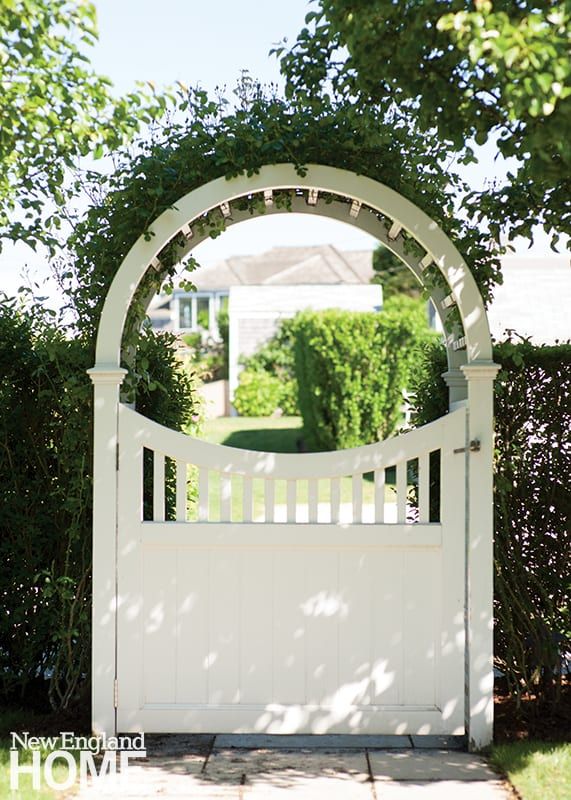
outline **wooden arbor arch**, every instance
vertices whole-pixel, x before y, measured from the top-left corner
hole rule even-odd
[[[493,383],[498,367],[493,364],[491,339],[484,305],[473,276],[452,242],[433,220],[403,196],[376,181],[336,168],[311,164],[301,177],[292,164],[267,165],[252,177],[244,174],[230,180],[219,178],[186,194],[174,207],[164,212],[134,244],[116,273],[103,306],[98,333],[95,365],[89,372],[95,390],[93,597],[93,706],[99,710],[109,706],[116,659],[115,627],[117,558],[115,540],[117,525],[117,487],[115,467],[120,386],[127,371],[121,368],[121,343],[129,308],[140,283],[149,268],[162,272],[159,254],[176,237],[183,236],[187,244],[179,248],[178,257],[182,258],[205,237],[192,228],[208,213],[218,208],[227,226],[251,218],[252,210],[240,210],[240,200],[257,198],[268,214],[289,211],[320,215],[354,225],[378,239],[413,271],[420,283],[425,286],[425,272],[435,264],[446,288],[432,288],[429,293],[442,320],[456,307],[463,327],[446,336],[448,370],[444,376],[449,387],[450,409],[462,404],[468,408],[465,454],[469,503],[466,516],[467,559],[465,593],[467,647],[466,719],[471,745],[480,747],[491,741],[493,716],[492,621],[492,489]],[[274,201],[274,192],[291,191],[291,201],[286,208]],[[103,730],[109,725],[94,720],[94,726]],[[414,254],[404,238],[414,241]],[[476,451],[470,449],[469,442],[478,442]]]

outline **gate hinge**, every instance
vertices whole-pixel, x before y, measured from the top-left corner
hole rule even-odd
[[[119,471],[119,444],[117,441],[116,446],[116,471]]]
[[[118,681],[115,677],[114,681],[113,694],[113,698],[114,708],[118,709]]]
[[[479,452],[481,448],[480,440],[476,439],[471,440],[469,446],[455,449],[452,451],[456,454],[468,451],[473,452]]]

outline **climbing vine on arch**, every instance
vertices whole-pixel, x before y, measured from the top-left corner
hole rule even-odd
[[[90,175],[105,200],[91,208],[69,241],[72,257],[68,274],[76,281],[74,301],[82,329],[92,342],[106,290],[128,250],[162,212],[173,206],[183,195],[217,178],[257,173],[264,164],[293,163],[301,176],[307,164],[320,163],[361,174],[389,186],[424,210],[452,239],[468,263],[486,300],[490,298],[494,283],[500,282],[499,260],[486,235],[457,216],[455,198],[468,189],[446,163],[447,150],[436,135],[417,132],[412,123],[404,125],[379,114],[378,110],[322,97],[318,106],[300,101],[286,101],[273,91],[244,78],[237,88],[237,100],[232,107],[225,98],[210,99],[204,91],[180,89],[173,112],[133,149],[122,150],[115,156],[116,170],[108,177]],[[125,349],[134,346],[145,299],[174,277],[184,237],[178,236],[160,254],[160,270],[148,270],[137,295],[132,325],[127,327]],[[217,208],[198,221],[198,230],[215,238],[226,228],[226,220]],[[246,205],[252,215],[264,213],[263,197],[256,195],[236,201],[243,211]],[[287,208],[287,192],[275,199]],[[190,257],[187,265],[190,272],[197,263]]]

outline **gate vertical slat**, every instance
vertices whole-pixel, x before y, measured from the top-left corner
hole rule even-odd
[[[199,473],[198,509],[198,521],[207,521],[209,514],[209,474],[207,468],[200,468]]]
[[[396,480],[397,502],[397,523],[402,523],[406,522],[407,481],[407,461],[402,461],[396,465]]]
[[[242,506],[243,522],[251,522],[253,517],[253,491],[252,478],[245,475],[243,479],[242,498]]]
[[[375,470],[374,474],[375,500],[375,523],[384,523],[385,513],[384,505],[385,503],[385,468]]]
[[[273,480],[267,479],[265,482],[264,492],[265,508],[265,516],[264,520],[266,523],[274,521],[274,514],[275,504],[274,500],[275,496],[275,484]]]
[[[220,477],[220,518],[221,522],[227,522],[231,521],[231,506],[232,494],[231,475],[221,474]]]
[[[291,523],[296,521],[296,504],[297,482],[294,480],[287,480],[287,522]]]
[[[309,523],[316,523],[318,520],[318,481],[310,479],[308,482],[308,519]]]
[[[340,521],[340,482],[339,478],[332,478],[330,482],[330,503],[331,523],[337,523]]]
[[[186,509],[187,467],[186,462],[176,460],[176,521],[186,521]]]
[[[427,452],[420,455],[418,459],[418,497],[419,519],[419,523],[427,523],[430,519],[430,483],[429,460],[429,453]]]
[[[362,523],[363,519],[362,485],[362,474],[357,474],[352,476],[352,519],[353,523]]]
[[[153,450],[153,521],[165,521],[165,458],[163,454]]]

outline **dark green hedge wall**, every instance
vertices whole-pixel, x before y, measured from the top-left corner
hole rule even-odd
[[[510,340],[494,346],[494,359],[501,367],[495,385],[494,509],[495,517],[494,565],[495,569],[495,663],[505,676],[510,690],[519,701],[524,693],[533,693],[546,703],[556,703],[562,692],[562,655],[570,647],[571,621],[569,602],[571,550],[569,477],[571,473],[571,345],[535,346],[525,340]],[[425,349],[424,358],[415,376],[417,423],[424,424],[446,412],[448,392],[440,375],[447,368],[443,347],[433,345]]]

